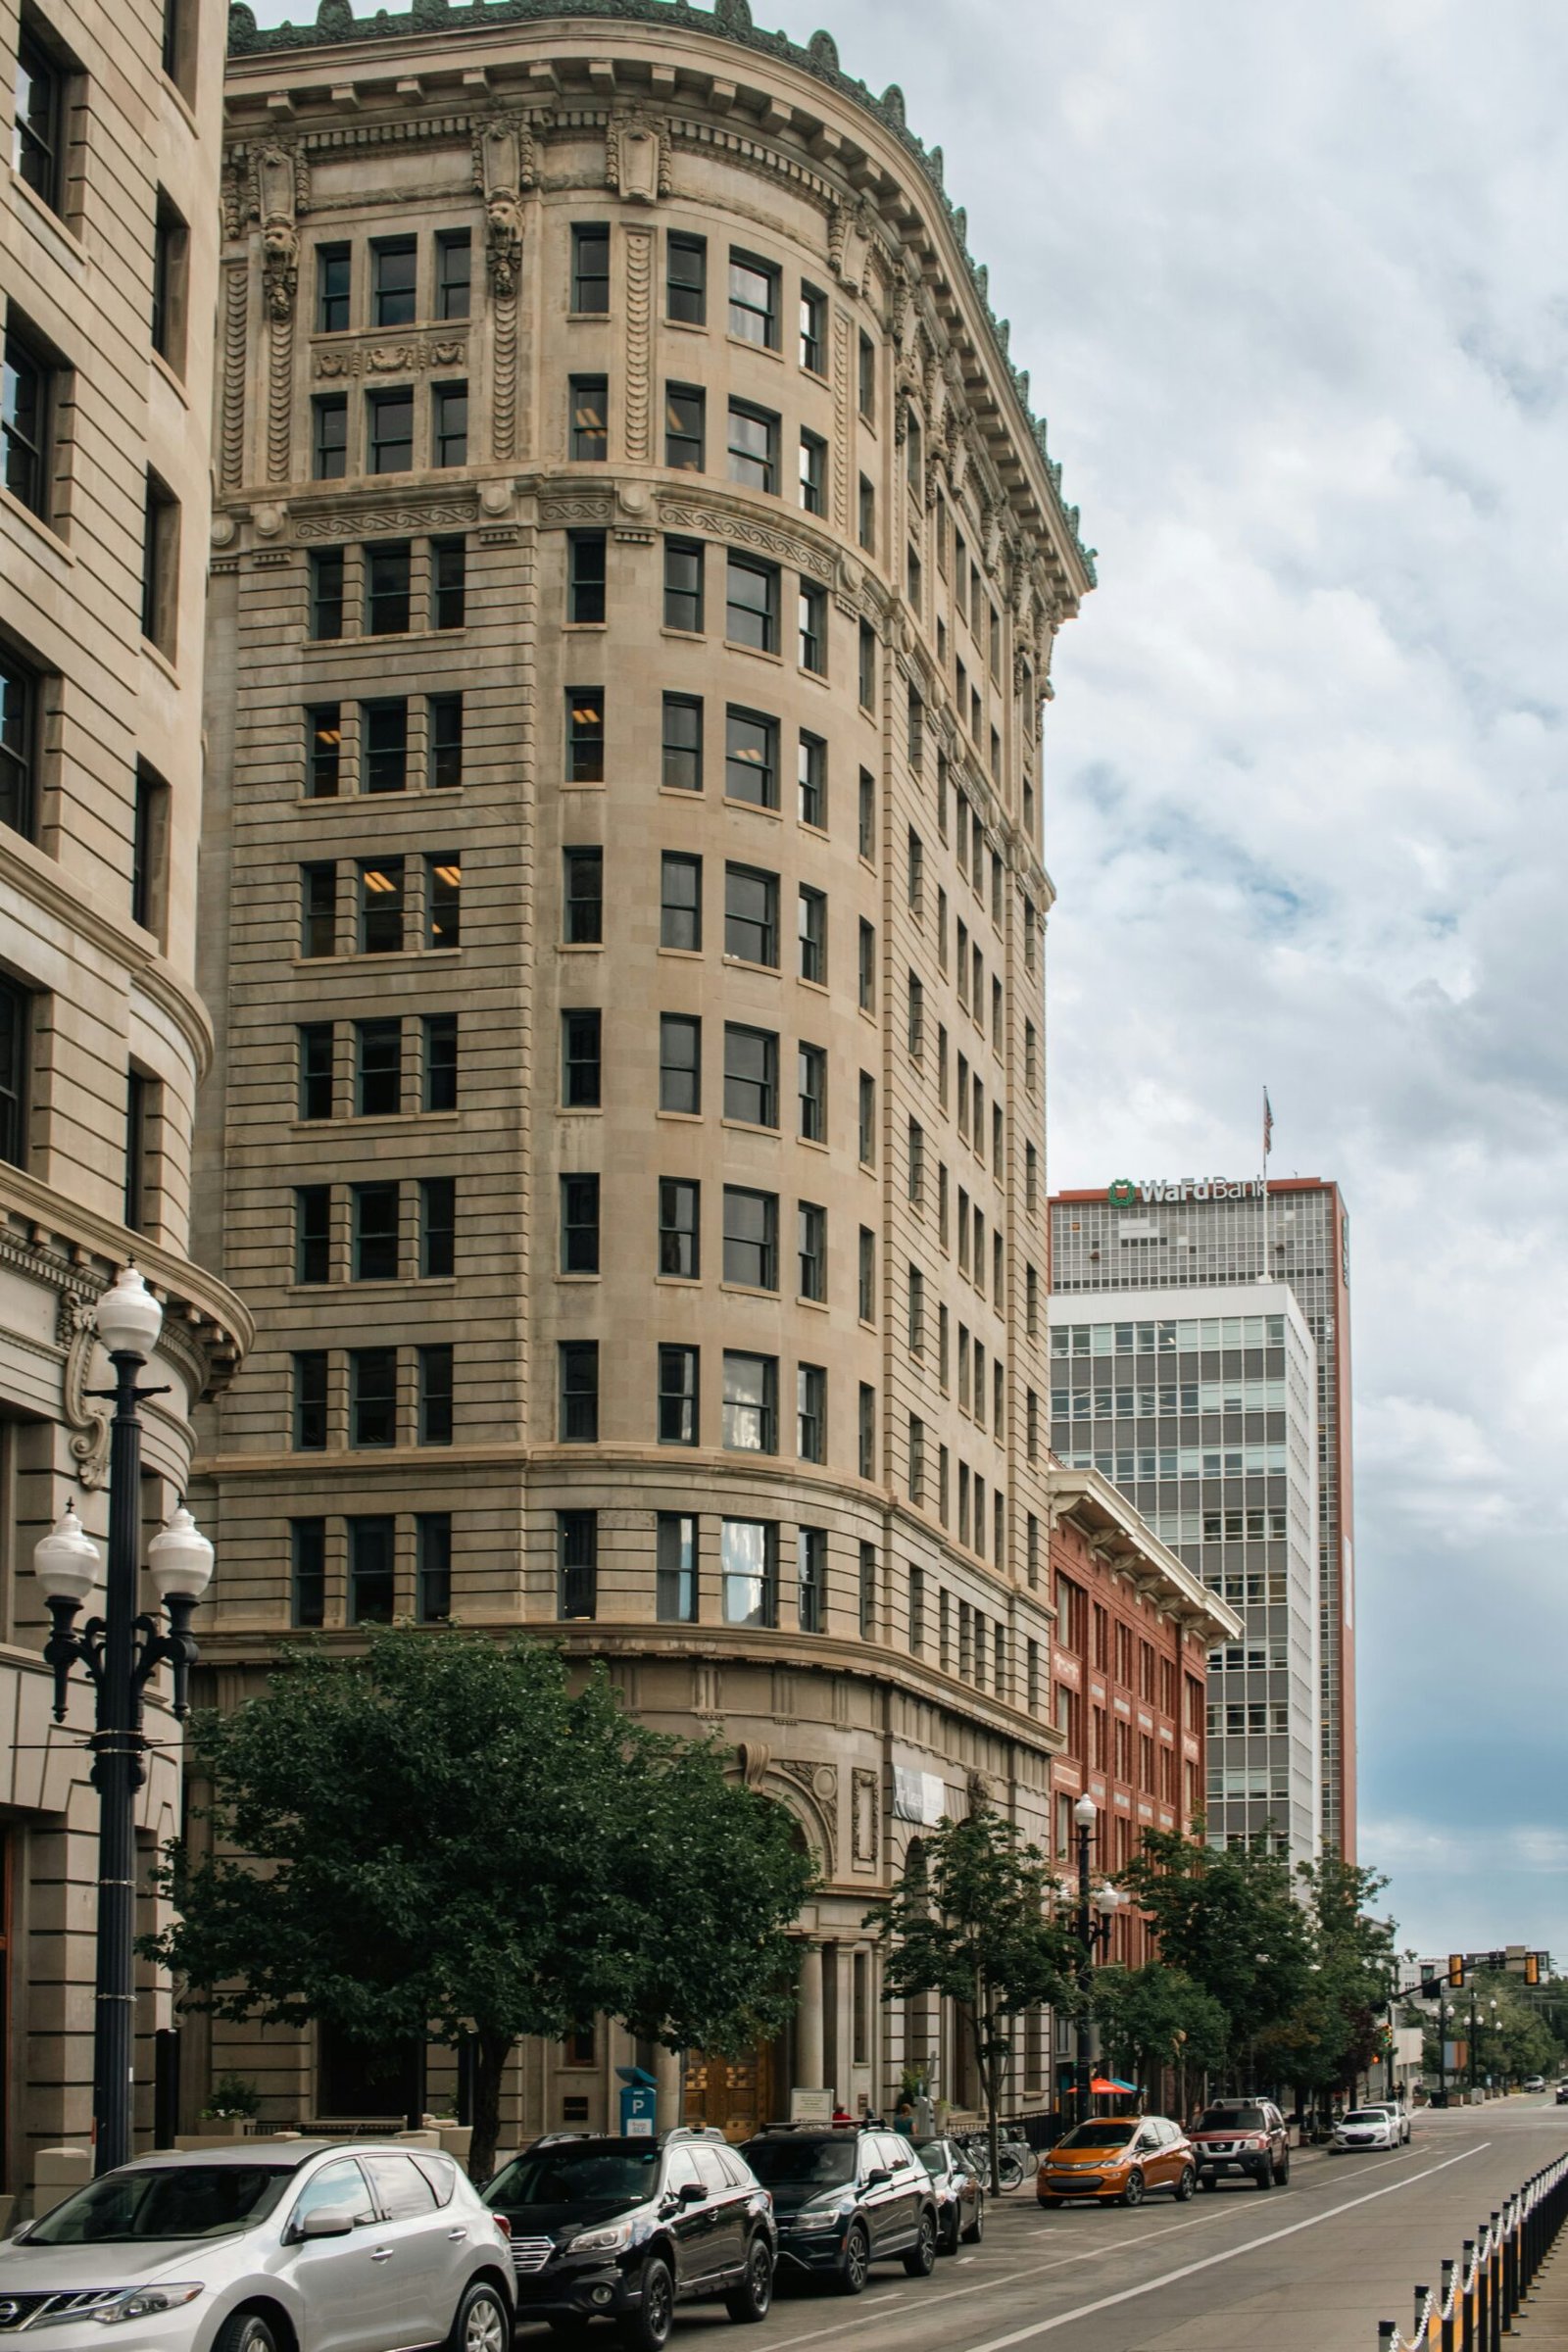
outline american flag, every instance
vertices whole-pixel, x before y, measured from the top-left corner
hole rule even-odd
[[[1268,1094],[1266,1086],[1263,1091],[1263,1125],[1262,1138],[1263,1159],[1265,1167],[1271,1150],[1273,1130],[1273,1117]]]

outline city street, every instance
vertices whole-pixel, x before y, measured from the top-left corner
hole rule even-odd
[[[1312,2148],[1293,2154],[1291,2187],[1266,2196],[1249,2188],[1227,2188],[1183,2207],[1159,2198],[1135,2211],[1075,2207],[1046,2215],[1035,2206],[1031,2184],[990,2208],[984,2244],[941,2263],[930,2281],[907,2280],[896,2267],[879,2271],[862,2299],[845,2302],[813,2289],[785,2291],[765,2324],[744,2335],[747,2352],[788,2345],[874,2352],[1004,2352],[1050,2341],[1062,2352],[1373,2352],[1381,2317],[1410,2323],[1412,2285],[1440,2279],[1440,2263],[1533,2171],[1568,2149],[1568,2115],[1544,2100],[1515,2098],[1482,2108],[1419,2116],[1412,2144],[1396,2152],[1332,2157]],[[681,2315],[674,2341],[696,2345],[735,2340],[721,2312],[699,2309]],[[525,2329],[518,2341],[530,2349],[549,2340],[544,2330]]]

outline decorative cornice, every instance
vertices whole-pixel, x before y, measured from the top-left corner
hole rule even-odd
[[[1061,502],[1061,466],[1048,455],[1046,421],[1030,409],[1028,375],[1009,359],[1010,321],[998,318],[990,303],[988,270],[968,251],[966,212],[953,205],[945,189],[943,151],[926,145],[908,127],[903,90],[892,82],[878,98],[864,82],[843,73],[833,36],[819,29],[804,48],[781,32],[766,32],[753,24],[749,0],[716,0],[712,11],[691,7],[686,0],[475,0],[460,9],[447,0],[415,0],[409,12],[356,18],[349,0],[319,0],[314,24],[260,28],[248,0],[232,0],[228,15],[229,58],[294,53],[346,43],[409,42],[421,36],[491,35],[501,27],[594,22],[639,24],[722,41],[800,72],[867,115],[914,165],[941,209],[997,359],[1048,478],[1054,503],[1090,587],[1096,584],[1095,552],[1082,545],[1078,510]],[[841,207],[848,229],[835,225],[835,234],[852,234],[859,206]],[[816,142],[829,158],[840,145],[835,133],[824,129]],[[890,260],[867,234],[864,252],[876,250],[885,275]],[[371,126],[355,125],[345,137],[359,141]],[[554,94],[549,69],[540,96]],[[764,119],[757,127],[764,136],[773,124]]]

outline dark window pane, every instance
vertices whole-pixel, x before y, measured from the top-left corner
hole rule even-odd
[[[666,242],[666,316],[672,319],[695,324],[706,323],[706,239],[670,233]]]
[[[825,373],[826,297],[816,289],[802,283],[800,299],[800,332],[799,361],[801,366],[818,374]]]
[[[362,790],[371,794],[401,792],[407,787],[408,705],[402,698],[362,704],[363,746],[362,751]]]
[[[776,1451],[777,1361],[774,1357],[728,1351],[724,1354],[723,1445],[731,1449],[772,1453]]]
[[[801,668],[815,674],[825,674],[827,663],[827,599],[825,590],[803,579],[800,585],[798,600],[798,658]]]
[[[559,1345],[560,1387],[559,1440],[563,1443],[596,1443],[598,1435],[599,1344],[579,1341]]]
[[[564,928],[566,945],[599,945],[603,938],[603,853],[598,847],[586,848],[573,847],[564,851]]]
[[[299,1450],[322,1450],[327,1445],[328,1355],[324,1349],[297,1352],[293,1359],[293,1446]]]
[[[395,1598],[394,1522],[392,1517],[351,1517],[347,1522],[349,1548],[350,1622],[355,1625],[391,1623]]]
[[[356,1022],[356,1112],[363,1116],[396,1115],[401,1109],[402,1074],[402,1020],[396,1017]]]
[[[726,567],[726,636],[732,641],[769,654],[778,650],[779,573],[775,566],[759,564],[731,555]]]
[[[563,1053],[563,1101],[565,1106],[599,1107],[602,1098],[601,1014],[597,1008],[577,1008],[562,1013]]]
[[[371,474],[412,470],[414,459],[414,396],[412,388],[373,393],[368,396],[368,469]]]
[[[351,249],[346,245],[323,245],[317,248],[317,328],[322,332],[345,331],[351,323]]]
[[[466,383],[452,383],[432,387],[431,461],[434,467],[454,467],[467,464],[468,395]]]
[[[720,1525],[721,1608],[725,1623],[770,1627],[776,1623],[776,1527],[773,1523],[725,1519]]]
[[[420,1227],[420,1275],[424,1278],[447,1278],[455,1273],[456,1180],[452,1176],[422,1179],[419,1188]]]
[[[826,1300],[826,1211],[820,1205],[802,1201],[798,1206],[798,1291],[802,1298],[817,1301]]]
[[[730,480],[773,495],[778,490],[778,417],[772,414],[732,400],[728,414],[728,469]]]
[[[705,463],[705,394],[700,388],[667,384],[665,392],[665,466],[673,469],[702,470]]]
[[[803,731],[799,739],[798,758],[798,815],[801,822],[824,830],[827,823],[826,783],[827,747],[823,740]]]
[[[371,543],[366,553],[367,634],[373,635],[407,632],[411,624],[411,549],[408,541]]]
[[[661,1016],[661,1052],[660,1105],[662,1109],[695,1114],[701,1110],[701,1021],[692,1016],[664,1014]]]
[[[0,652],[0,822],[30,839],[36,826],[37,682],[33,674],[11,657]]]
[[[605,377],[573,376],[570,383],[570,418],[569,455],[573,460],[604,461],[608,454],[608,385]]]
[[[394,1446],[397,1436],[397,1348],[379,1347],[350,1350],[349,1360],[350,1444],[357,1447]]]
[[[701,632],[704,626],[704,549],[701,543],[667,538],[664,544],[664,626],[692,632]]]
[[[692,1181],[662,1178],[659,1187],[659,1274],[695,1280],[700,1271],[700,1186]]]
[[[47,362],[14,328],[5,334],[0,374],[0,475],[7,489],[33,513],[46,517],[50,507],[48,449],[50,371]]]
[[[803,429],[801,437],[799,470],[800,504],[805,511],[817,515],[825,514],[825,474],[826,443],[814,434]]]
[[[434,789],[452,789],[462,784],[464,773],[464,698],[461,693],[431,696],[428,707],[429,786]]]
[[[461,944],[462,867],[459,858],[453,853],[433,855],[426,858],[426,945],[432,949],[455,949]]]
[[[775,1195],[726,1186],[723,1195],[723,1280],[750,1288],[771,1291],[777,1290],[777,1199]]]
[[[668,694],[662,697],[662,782],[668,788],[697,791],[702,790],[703,725],[703,705],[701,699]]]
[[[396,1280],[399,1270],[399,1185],[395,1181],[359,1184],[352,1187],[353,1214],[353,1280]]]
[[[724,1116],[759,1126],[776,1127],[778,1123],[777,1089],[778,1041],[776,1034],[735,1024],[725,1024]]]
[[[337,640],[343,636],[345,563],[343,550],[312,550],[309,562],[310,608],[309,614],[309,634],[315,640]]]
[[[405,862],[401,858],[362,863],[360,870],[360,952],[371,954],[401,952],[404,946],[405,883]]]
[[[656,1588],[656,1613],[660,1622],[695,1622],[698,1616],[697,1564],[697,1520],[692,1514],[658,1513]]]
[[[466,541],[461,538],[441,538],[430,541],[431,574],[431,624],[437,629],[462,628],[466,619]]]
[[[560,1615],[564,1618],[593,1618],[596,1608],[597,1544],[597,1512],[577,1510],[557,1512]]]
[[[416,241],[412,237],[377,242],[371,245],[371,278],[372,321],[377,326],[411,323],[416,317]]]
[[[768,348],[778,349],[779,337],[778,304],[778,271],[769,265],[732,252],[729,267],[729,332],[739,337]]]
[[[469,231],[442,231],[436,237],[436,317],[443,318],[466,318],[470,315],[471,242]]]
[[[333,1023],[303,1024],[299,1030],[299,1116],[306,1120],[329,1119],[333,1111]]]
[[[594,688],[570,688],[566,695],[566,781],[574,783],[603,782],[605,774],[605,697],[601,690]]]
[[[297,1188],[295,1196],[295,1280],[302,1284],[326,1283],[330,1278],[330,1227],[331,1194],[329,1185],[314,1185]]]
[[[342,732],[340,705],[318,706],[307,711],[307,759],[306,797],[313,799],[336,798],[340,788]]]
[[[610,230],[606,225],[573,225],[572,232],[572,264],[571,308],[573,312],[603,314],[610,310]]]
[[[417,1514],[416,1524],[417,1593],[417,1615],[420,1622],[435,1623],[450,1620],[452,1597],[452,1524],[450,1512]]]
[[[597,1274],[600,1269],[600,1177],[596,1174],[564,1174],[560,1181],[561,1212],[561,1270],[567,1274]]]
[[[336,908],[336,868],[331,862],[314,862],[301,867],[302,893],[302,926],[301,953],[305,957],[329,956],[335,953]]]
[[[694,952],[702,948],[702,860],[698,857],[666,852],[662,858],[661,946]]]
[[[725,796],[769,808],[778,807],[777,722],[768,716],[731,707],[726,712]]]
[[[699,1352],[694,1347],[661,1346],[658,1351],[658,1439],[661,1444],[695,1446],[698,1442],[699,1418]]]
[[[779,960],[778,934],[778,876],[760,869],[730,864],[725,869],[725,955],[750,962],[776,967]]]
[[[798,1050],[799,1130],[803,1139],[822,1143],[827,1141],[826,1090],[827,1086],[827,1059],[825,1048],[802,1042]]]
[[[24,31],[19,39],[15,91],[13,165],[21,177],[51,209],[60,209],[60,138],[64,74]]]
[[[454,1350],[450,1343],[422,1346],[418,1351],[418,1443],[426,1445],[449,1444],[453,1437]]]
[[[449,1111],[457,1108],[458,1087],[458,1016],[455,1012],[424,1016],[423,1107],[426,1111]]]
[[[606,533],[596,531],[568,533],[568,619],[574,623],[603,623],[606,617]]]
[[[342,478],[346,473],[347,460],[348,410],[345,396],[332,396],[313,400],[313,476],[318,479]]]
[[[320,1627],[324,1622],[325,1551],[325,1520],[318,1516],[290,1521],[292,1600],[292,1624],[302,1627]]]

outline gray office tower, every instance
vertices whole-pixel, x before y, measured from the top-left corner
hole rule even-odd
[[[1356,1859],[1353,1572],[1348,1218],[1337,1186],[1319,1179],[1251,1180],[1117,1181],[1102,1191],[1066,1192],[1052,1199],[1052,1448],[1071,1465],[1089,1463],[1109,1475],[1184,1560],[1244,1613],[1248,1635],[1210,1659],[1208,1832],[1217,1840],[1250,1836],[1266,1826],[1298,1860],[1327,1849]]]

